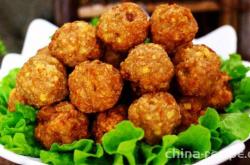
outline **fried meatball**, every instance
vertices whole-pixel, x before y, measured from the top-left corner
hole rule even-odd
[[[96,28],[91,25],[83,21],[76,21],[74,22],[65,24],[55,32],[49,45],[49,49],[52,55],[57,58],[66,65],[72,67],[84,61],[99,58],[100,54],[100,46],[97,41],[96,34]]]
[[[218,77],[220,70],[220,60],[218,55],[208,47],[204,45],[193,45],[191,46],[184,47],[178,50],[176,54],[174,60],[175,65],[176,63],[175,70],[176,76],[179,87],[183,95],[188,96],[205,96],[209,95],[214,84]]]
[[[187,128],[192,124],[197,124],[198,122],[198,118],[202,115],[203,115],[205,111],[207,106],[206,105],[206,101],[204,98],[196,97],[184,97],[180,99],[178,103],[179,103],[181,115],[181,123],[179,127],[177,128],[181,131],[185,130]]]
[[[76,66],[74,70],[70,75],[68,80],[70,92],[70,97],[72,104],[76,106],[80,111],[87,113],[92,113],[104,111],[111,108],[115,105],[118,100],[122,90],[123,84],[121,77],[118,70],[113,67],[112,65],[103,63],[97,60],[90,62],[91,61],[86,61]]]
[[[113,108],[104,112],[98,113],[95,122],[94,120],[93,129],[93,133],[95,137],[96,141],[100,143],[103,135],[108,132],[112,129],[120,122],[127,119],[127,108],[124,106],[120,105]]]
[[[158,143],[164,135],[168,134],[172,134],[174,130],[179,124],[181,119],[180,110],[180,109],[175,100],[173,96],[167,93],[159,92],[161,93],[150,94],[146,94],[141,97],[137,100],[133,102],[129,108],[128,113],[128,117],[135,125],[144,129],[145,135],[145,139],[147,143],[152,144]]]
[[[28,105],[32,105],[39,108],[39,107],[51,104],[60,101],[66,97],[68,93],[67,84],[67,77],[65,69],[63,65],[55,58],[49,55],[45,56],[46,55],[38,55],[29,59],[24,65],[21,69],[17,76],[16,83],[16,88],[20,93],[26,100]]]
[[[53,143],[66,144],[72,143],[73,141],[81,139],[86,138],[89,136],[88,130],[88,126],[89,122],[87,116],[80,112],[76,110],[73,106],[73,105],[68,102],[61,102],[61,103],[54,105],[46,106],[44,107],[40,110],[39,111],[37,115],[38,120],[38,124],[36,128],[35,129],[35,136],[40,143],[47,149],[51,149],[50,148]]]
[[[26,104],[27,101],[26,100],[20,93],[20,91],[19,93],[15,87],[10,93],[8,103],[8,109],[10,112],[14,112],[16,108],[16,104],[20,103],[22,104]]]
[[[160,91],[168,89],[171,80],[174,75],[174,67],[166,52],[161,46],[156,44],[151,43],[149,44],[142,44],[138,46],[131,50],[128,56],[125,61],[121,63],[121,74],[124,79],[130,80],[133,84],[133,88],[139,88],[140,93],[153,92]]]
[[[97,27],[97,34],[100,39],[106,44],[116,51],[124,52],[136,45],[142,43],[146,39],[149,25],[149,21],[146,12],[135,3],[121,3],[109,9],[101,15],[100,20]]]
[[[216,81],[214,86],[212,90],[213,91],[211,95],[209,96],[208,97],[208,105],[217,109],[222,109],[226,107],[232,101],[233,97],[233,95],[229,84],[229,80],[232,79],[225,73],[221,73],[217,80]]]
[[[178,47],[188,43],[193,40],[198,30],[198,26],[196,21],[191,12],[190,9],[174,4],[168,5],[170,4],[164,4],[156,7],[156,8],[152,15],[151,20],[151,30],[153,42],[156,43],[163,45],[165,49],[168,53],[173,53],[177,48]]]

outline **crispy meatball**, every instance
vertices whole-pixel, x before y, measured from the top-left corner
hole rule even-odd
[[[26,100],[28,105],[32,105],[39,108],[39,107],[51,104],[60,101],[66,97],[68,93],[67,84],[67,77],[65,69],[63,65],[55,58],[51,56],[39,55],[40,53],[38,51],[38,55],[31,58],[27,61],[21,69],[17,76],[16,83],[16,88],[20,93]]]
[[[175,55],[173,61],[176,64],[190,60],[195,60],[200,59],[204,61],[204,60],[208,60],[208,62],[213,62],[215,66],[215,68],[219,69],[221,64],[220,58],[212,49],[207,46],[203,44],[193,45],[195,44],[191,44],[186,46],[185,46],[179,49],[178,50]]]
[[[86,61],[76,66],[73,72],[70,74],[68,84],[69,82],[70,97],[72,104],[76,106],[80,111],[87,113],[92,113],[104,111],[111,108],[115,105],[118,100],[122,90],[123,84],[121,77],[118,70],[113,67],[112,65],[103,63],[97,60],[90,62],[91,61]]]
[[[88,130],[88,126],[89,122],[87,116],[80,112],[75,109],[72,104],[71,104],[67,102],[61,102],[61,103],[54,105],[46,106],[44,107],[40,110],[39,111],[37,115],[38,120],[38,124],[36,128],[35,129],[35,136],[37,140],[41,142],[45,148],[50,149],[51,145],[54,143],[65,144],[72,143],[73,141],[88,137],[89,135]]]
[[[139,88],[140,92],[144,93],[148,92],[152,92],[164,90],[168,89],[171,80],[174,74],[174,67],[166,52],[161,46],[156,44],[151,43],[149,44],[142,44],[138,46],[131,50],[128,56],[125,60],[121,65],[121,73],[123,78],[129,80],[133,83],[133,88]]]
[[[14,112],[16,107],[16,104],[20,103],[22,104],[26,104],[26,100],[15,87],[10,93],[8,103],[8,110],[12,112]]]
[[[95,137],[96,141],[100,143],[103,135],[108,132],[112,129],[120,122],[127,119],[127,109],[125,106],[121,106],[121,105],[113,108],[104,112],[98,113],[95,122],[94,120],[93,129],[93,133]]]
[[[174,61],[176,65],[175,70],[177,81],[179,85],[180,90],[184,96],[206,96],[210,93],[215,81],[217,80],[220,70],[220,60],[218,55],[213,51],[209,48],[204,45],[194,45],[190,46],[184,47],[178,50],[175,56]]]
[[[105,12],[101,15],[100,20],[97,27],[97,34],[100,39],[114,50],[123,52],[126,51],[134,46],[143,42],[147,36],[148,26],[149,28],[149,22],[148,17],[145,11],[136,4],[134,3],[122,3],[113,7]]]
[[[96,28],[91,25],[83,21],[76,21],[74,22],[65,24],[54,33],[56,34],[53,35],[51,43],[49,45],[49,49],[52,55],[57,58],[66,65],[72,67],[84,61],[99,58],[100,54],[100,47],[97,41],[96,34]]]
[[[152,144],[158,143],[164,135],[168,134],[172,134],[174,130],[179,124],[181,119],[180,110],[180,109],[172,95],[171,95],[167,93],[159,92],[161,93],[150,94],[146,94],[141,97],[137,100],[133,102],[129,108],[128,113],[128,117],[135,125],[144,129],[145,135],[145,139],[147,143]]]
[[[168,53],[173,53],[176,49],[176,48],[180,46],[188,43],[193,40],[198,30],[198,26],[196,21],[191,12],[190,9],[174,4],[170,5],[168,4],[164,4],[156,7],[156,8],[152,15],[151,20],[151,31],[154,44],[155,43],[157,43],[163,45],[165,49]]]
[[[206,107],[206,101],[204,98],[196,97],[184,97],[179,100],[180,111],[181,113],[181,123],[179,127],[179,130],[183,131],[184,130],[190,126],[192,124],[197,124],[198,122],[198,118],[202,115],[204,114]]]
[[[212,90],[213,91],[211,95],[209,96],[208,97],[208,105],[215,108],[220,109],[222,109],[226,107],[232,101],[233,97],[233,95],[229,84],[229,80],[232,79],[225,73],[221,73],[217,80],[216,81],[214,86]]]

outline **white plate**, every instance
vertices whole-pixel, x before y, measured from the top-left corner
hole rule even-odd
[[[35,19],[30,25],[27,32],[23,48],[21,55],[20,54],[12,53],[9,54],[4,57],[0,71],[0,78],[8,74],[10,70],[17,67],[21,67],[31,56],[35,55],[36,51],[41,48],[45,46],[50,42],[50,38],[57,28],[56,26],[44,20],[40,19]],[[230,53],[236,52],[237,46],[237,39],[235,30],[231,26],[227,25],[219,28],[210,33],[203,37],[194,40],[194,43],[205,44],[212,48],[215,51],[224,59],[228,58]],[[246,148],[243,142],[237,140],[228,146],[222,149],[218,153],[211,155],[211,156],[194,164],[196,165],[212,165],[221,163],[233,157],[242,152]],[[6,159],[15,163],[26,165],[42,165],[39,159],[37,159],[25,156],[19,155],[7,150],[0,144],[0,156]]]

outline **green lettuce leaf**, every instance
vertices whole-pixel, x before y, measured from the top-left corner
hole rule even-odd
[[[3,106],[7,107],[9,95],[12,89],[13,88],[11,88],[8,86],[0,86],[0,104]]]
[[[135,165],[136,163],[135,153],[137,142],[142,139],[144,135],[144,131],[140,128],[136,128],[130,121],[124,121],[116,125],[115,129],[112,130],[104,135],[102,139],[103,145],[104,150],[109,154],[111,155],[115,155],[115,162],[117,162],[121,163],[121,161],[125,161],[123,159],[124,156],[130,165]]]
[[[227,144],[237,139],[244,140],[249,136],[250,130],[250,119],[248,114],[246,113],[228,113],[230,114],[226,114],[222,115],[222,119],[220,123],[220,129],[224,143]]]
[[[51,145],[50,151],[56,152],[59,151],[59,152],[74,151],[76,149],[80,150],[89,151],[93,148],[94,142],[93,140],[89,139],[82,139],[78,141],[74,141],[73,143],[69,144],[61,144],[63,145],[55,143]]]
[[[10,150],[18,154],[32,156],[38,157],[40,153],[40,147],[33,146],[32,147],[26,139],[25,134],[23,133],[16,133],[13,138],[12,141],[12,147],[6,147]]]
[[[243,111],[249,108],[250,108],[250,94],[249,96],[250,90],[250,78],[245,76],[250,69],[250,67],[248,67],[244,66],[240,55],[236,54],[232,54],[228,60],[224,61],[222,65],[221,70],[229,74],[232,79],[230,82],[233,91],[234,97],[234,101],[224,110],[227,112],[231,113]]]
[[[52,144],[51,148],[50,150],[53,154],[57,152],[62,153],[73,153],[73,157],[74,163],[79,164],[88,164],[90,161],[92,165],[93,163],[97,164],[101,161],[103,162],[106,160],[102,157],[104,157],[104,152],[102,147],[100,144],[96,144],[93,140],[89,139],[82,139],[74,142],[70,144],[65,144],[61,145],[56,143]],[[56,158],[55,156],[54,161]]]
[[[16,104],[16,112],[14,113],[19,114],[21,114],[23,119],[28,123],[34,123],[36,120],[36,116],[37,110],[33,107],[26,105],[20,104]]]
[[[177,140],[179,138],[175,135],[167,135],[163,137],[162,142],[162,147],[161,145],[160,150],[159,152],[153,160],[153,164],[156,165],[166,164],[168,161],[169,160],[167,156],[166,157],[166,153],[170,147],[174,147],[173,146]]]
[[[15,82],[16,76],[18,73],[20,69],[16,68],[16,69],[11,70],[8,75],[3,78],[0,82],[0,103],[1,105],[6,107],[8,102],[9,95],[11,91],[15,86]]]
[[[10,88],[14,88],[16,83],[16,77],[18,73],[20,70],[20,68],[16,68],[14,69],[13,69],[9,72],[7,76],[4,77],[1,81],[1,86],[9,86]]]
[[[18,104],[15,112],[8,112],[4,115],[2,116],[2,120],[0,120],[0,141],[5,147],[14,152],[19,154],[31,156],[38,157],[41,148],[39,144],[36,141],[34,137],[35,118],[36,110],[30,106]]]
[[[199,119],[199,123],[203,126],[211,130],[215,130],[219,127],[220,117],[218,113],[215,109],[211,108],[207,108],[207,110],[205,114],[206,115],[201,116]]]
[[[166,153],[170,159],[169,160],[167,164],[168,165],[190,165],[194,162],[195,162],[193,158],[194,156],[191,154],[187,155],[187,153],[185,156],[183,151],[176,148],[170,148]]]
[[[238,87],[235,97],[237,99],[239,99],[245,102],[249,103],[250,101],[250,77],[247,77],[243,78],[240,82],[239,89]]]
[[[0,132],[1,136],[6,135],[12,135],[16,133],[27,133],[27,135],[29,134],[28,132],[32,131],[33,133],[33,130],[32,130],[34,127],[36,115],[36,109],[30,106],[19,104],[17,104],[16,107],[16,111],[14,112],[6,112],[8,113],[4,116],[2,116],[3,120],[0,121]]]
[[[15,86],[15,80],[18,73],[19,69],[15,69],[10,71],[8,75],[3,78],[0,83],[0,143],[4,145],[4,147],[16,153],[29,156],[39,157],[40,153],[41,146],[37,143],[34,137],[34,130],[36,118],[36,110],[32,107],[27,105],[17,104],[15,112],[9,112],[7,109],[8,98],[11,91]]]
[[[205,127],[204,127],[201,125],[192,125],[185,131],[180,133],[176,142],[175,141],[175,146],[178,148],[188,149],[187,150],[199,152],[199,156],[198,159],[205,158],[203,157],[207,156],[207,153],[211,151],[211,140],[210,142],[211,135],[210,130]]]
[[[91,151],[79,150],[74,150],[74,160],[75,164],[82,164],[80,165],[87,164],[85,165],[91,164],[95,165],[102,164],[110,164],[111,161],[112,163],[112,158],[111,158],[106,155],[104,155],[104,152],[102,146],[100,144],[96,144],[96,147],[91,149]]]
[[[145,143],[140,143],[140,150],[142,158],[143,159],[141,164],[148,165],[156,158],[157,154],[157,153],[154,152],[155,149],[162,146],[157,145],[153,146],[152,146]]]
[[[211,140],[212,150],[217,151],[222,147],[223,141],[221,137],[220,136],[219,128],[215,130],[211,130]]]
[[[250,102],[245,102],[239,99],[236,99],[234,102],[230,103],[230,104],[225,110],[226,112],[231,113],[240,112],[250,108]]]
[[[64,153],[54,152],[42,150],[40,153],[40,158],[43,163],[45,163],[55,165],[64,165],[62,164],[69,165],[74,165],[73,158],[73,154],[71,153]]]
[[[211,142],[211,149],[216,151],[220,149],[222,145],[222,140],[219,136],[219,133],[217,129],[219,128],[220,124],[220,117],[218,113],[215,109],[211,108],[207,108],[207,110],[205,114],[199,118],[199,124],[207,128],[211,131],[211,136],[210,140]]]
[[[174,145],[178,138],[178,136],[174,135],[165,135],[162,140],[162,145],[157,145],[151,146],[147,144],[143,143],[141,143],[140,147],[141,153],[144,159],[143,163],[141,163],[147,165],[151,164],[154,165],[158,165],[167,164],[170,158],[171,159],[175,157],[177,152],[178,151],[179,151],[178,149],[174,147]],[[176,152],[172,152],[175,151],[177,151]]]
[[[241,79],[245,77],[247,72],[248,72],[250,68],[249,67],[245,67],[242,62],[241,56],[238,54],[231,54],[229,59],[223,62],[221,68],[221,70],[227,73],[232,79],[233,80],[237,79]]]
[[[220,137],[216,137],[212,136],[211,138],[211,142],[212,150],[217,151],[220,149],[223,143],[223,141]]]
[[[2,117],[7,114],[8,110],[7,107],[0,104],[0,119],[1,121],[1,117]]]

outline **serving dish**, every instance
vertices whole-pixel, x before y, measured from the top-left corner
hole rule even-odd
[[[21,54],[11,53],[4,57],[0,71],[0,78],[4,77],[10,70],[17,67],[21,67],[31,56],[35,54],[38,49],[47,45],[50,41],[50,36],[54,33],[57,28],[56,26],[44,20],[40,19],[35,19],[37,20],[32,21],[28,29],[25,40],[23,48]],[[196,44],[206,44],[218,53],[223,59],[227,59],[230,53],[236,52],[237,39],[236,34],[234,30],[231,26],[226,25],[221,27],[210,33],[200,38],[193,41]],[[244,150],[245,146],[243,142],[239,141],[232,142],[233,143],[207,158],[196,163],[196,165],[218,164],[235,156]],[[32,165],[42,164],[39,159],[18,155],[5,149],[0,144],[0,156],[6,159],[19,164]],[[244,64],[249,65],[247,62]]]

